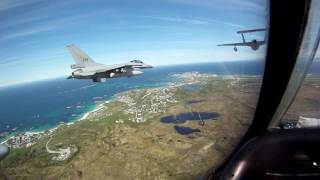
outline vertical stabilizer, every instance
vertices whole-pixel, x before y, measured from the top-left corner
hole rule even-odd
[[[73,58],[76,63],[76,65],[83,68],[85,67],[99,65],[91,59],[88,55],[79,48],[76,46],[72,44],[73,45],[68,45],[67,47],[71,54]]]

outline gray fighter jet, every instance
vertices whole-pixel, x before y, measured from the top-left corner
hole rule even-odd
[[[79,48],[73,44],[67,46],[67,47],[71,54],[76,64],[71,65],[71,69],[77,69],[71,73],[73,74],[67,78],[72,80],[72,78],[79,79],[91,79],[95,82],[104,82],[107,78],[127,77],[136,76],[144,73],[139,69],[151,68],[153,67],[144,63],[140,60],[133,60],[127,63],[110,65],[106,65],[94,62],[88,55]]]

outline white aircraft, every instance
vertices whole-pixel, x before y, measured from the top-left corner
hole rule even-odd
[[[88,55],[79,48],[72,44],[67,46],[67,47],[71,54],[76,64],[71,65],[71,69],[77,69],[71,73],[73,74],[67,78],[72,80],[72,78],[79,79],[91,79],[95,82],[104,82],[107,78],[128,77],[135,76],[143,74],[143,72],[138,70],[148,68],[152,68],[152,66],[146,64],[139,60],[133,60],[127,63],[110,65],[106,65],[94,62]]]
[[[254,39],[251,41],[246,41],[244,35],[244,33],[249,33],[254,32],[265,31],[268,29],[264,28],[260,28],[262,29],[255,29],[239,31],[236,33],[241,34],[243,42],[238,43],[222,44],[216,45],[219,46],[234,46],[234,50],[236,53],[237,49],[238,51],[237,46],[247,46],[251,47],[252,50],[258,50],[260,46],[266,43],[266,38],[263,40],[258,40]]]

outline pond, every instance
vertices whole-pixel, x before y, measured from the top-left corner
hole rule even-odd
[[[206,100],[190,100],[186,101],[186,104],[194,104],[203,102]]]
[[[175,125],[174,127],[177,132],[182,135],[186,135],[197,132],[201,132],[200,129],[187,127],[181,126],[179,126]]]
[[[171,115],[163,117],[159,120],[163,123],[164,123],[182,124],[189,120],[192,121],[197,121],[204,120],[202,121],[213,120],[217,120],[217,119],[220,115],[219,113],[215,112],[189,112],[185,113],[181,113],[177,115]]]

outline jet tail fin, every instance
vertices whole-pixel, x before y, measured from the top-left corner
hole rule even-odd
[[[69,45],[67,47],[77,65],[82,68],[90,66],[98,65],[98,63],[94,62],[91,57],[90,57],[84,52],[79,48],[73,44]]]

